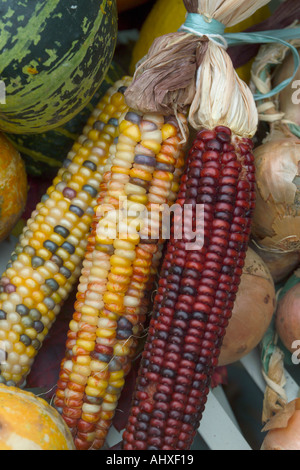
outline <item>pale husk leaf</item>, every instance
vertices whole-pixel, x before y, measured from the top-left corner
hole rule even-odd
[[[275,44],[269,44],[261,47],[259,52],[252,67],[251,75],[252,77],[250,87],[254,94],[258,91],[263,94],[266,94],[271,91],[273,87],[283,82],[284,78],[289,78],[293,72],[293,67],[287,70],[288,76],[278,76],[276,81],[277,69],[282,65],[289,53],[290,49],[286,45],[274,43]],[[286,115],[286,110],[281,108],[280,103],[280,96],[276,95],[274,97],[258,102],[258,108],[259,120],[271,123],[284,123],[289,119]],[[291,85],[283,90],[284,100],[291,100],[291,96],[287,96],[291,91]],[[289,42],[296,47],[300,47],[300,39],[295,40]],[[290,26],[292,27],[297,24]]]
[[[294,414],[296,410],[299,410],[300,403],[300,399],[296,399],[289,403],[280,411],[274,416],[269,421],[265,426],[263,429],[263,432],[269,431],[275,429],[286,428],[288,425],[289,421]]]
[[[268,375],[265,377],[267,384],[264,397],[262,419],[263,423],[268,422],[273,416],[275,414],[281,411],[287,404],[287,400],[284,388],[286,384],[286,380],[284,366],[284,355],[280,349],[277,347],[271,357],[269,367]]]
[[[219,125],[223,125],[229,127],[234,134],[245,137],[253,137],[256,132],[258,123],[258,118],[256,105],[249,87],[239,78],[226,51],[218,46],[214,43],[210,42],[203,61],[200,67],[196,94],[190,108],[189,119],[190,124],[196,129],[201,127],[212,129]]]
[[[188,11],[201,14],[209,18],[216,19],[228,27],[236,25],[249,17],[258,9],[270,3],[270,0],[245,0],[243,1],[239,0],[183,0],[186,6]]]

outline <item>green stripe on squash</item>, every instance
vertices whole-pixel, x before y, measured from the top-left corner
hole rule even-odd
[[[27,133],[42,133],[65,124],[89,103],[106,74],[114,53],[117,36],[117,15],[116,0],[6,0],[0,2],[0,79],[4,81],[6,89],[6,104],[0,105],[0,129],[6,132],[22,134]]]
[[[120,66],[113,61],[110,66],[106,75],[99,88],[91,99],[90,103],[71,120],[63,126],[57,128],[40,134],[6,134],[6,136],[21,154],[25,162],[27,173],[32,176],[42,176],[53,177],[71,149],[74,143],[80,135],[93,109],[112,85],[123,77],[124,72]]]

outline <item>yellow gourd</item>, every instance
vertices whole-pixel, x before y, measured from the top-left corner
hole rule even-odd
[[[139,38],[133,50],[130,72],[133,75],[137,62],[140,60],[146,55],[155,38],[178,30],[185,20],[186,10],[183,0],[157,0],[157,1],[145,21],[141,29]],[[269,7],[265,6],[259,10],[251,17],[239,24],[226,30],[228,32],[240,32],[254,25],[259,23],[269,17],[270,13]],[[237,70],[240,77],[241,78],[248,83],[250,79],[251,63],[250,63]]]
[[[24,163],[19,153],[7,139],[4,135],[0,133],[0,242],[10,235],[14,227],[19,220],[24,210],[27,198],[27,192],[28,188],[27,183],[27,177]]]

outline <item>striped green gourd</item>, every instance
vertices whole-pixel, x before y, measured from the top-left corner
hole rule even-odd
[[[0,2],[0,80],[4,82],[6,94],[6,104],[0,104],[0,129],[5,132],[23,134],[44,132],[62,125],[66,123],[88,104],[100,85],[110,65],[115,49],[117,34],[117,15],[116,0],[6,0]]]
[[[21,154],[26,166],[27,174],[34,177],[53,177],[61,166],[66,156],[81,134],[84,127],[90,115],[94,108],[113,84],[124,76],[124,70],[113,60],[103,81],[88,105],[66,124],[50,131],[37,134],[5,134],[8,139]]]

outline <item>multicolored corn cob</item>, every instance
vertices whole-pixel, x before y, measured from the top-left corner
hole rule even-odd
[[[214,131],[200,131],[189,154],[186,171],[183,177],[177,202],[183,209],[188,206],[194,230],[197,226],[197,204],[203,205],[204,212],[202,248],[187,249],[187,243],[191,241],[184,233],[182,239],[175,238],[173,229],[172,237],[168,244],[163,263],[146,345],[143,353],[129,419],[123,435],[123,449],[128,450],[187,450],[191,447],[204,410],[212,375],[217,365],[223,338],[230,318],[240,282],[249,239],[252,214],[255,206],[255,171],[252,140],[232,136],[231,131],[225,127],[217,127]]]
[[[41,347],[44,339],[61,309],[62,304],[78,280],[87,244],[87,237],[90,229],[105,164],[108,158],[110,146],[118,135],[119,118],[127,109],[124,98],[124,93],[131,80],[126,77],[111,88],[95,109],[87,123],[82,135],[73,146],[57,176],[28,221],[5,272],[0,280],[0,382],[12,386],[22,386],[29,372],[35,356]]]
[[[67,351],[62,363],[54,404],[65,420],[73,435],[77,450],[96,450],[103,446],[114,415],[125,380],[136,352],[139,337],[146,319],[144,298],[147,288],[161,255],[159,247],[160,233],[160,220],[150,228],[148,221],[152,212],[160,210],[163,204],[168,205],[172,188],[173,174],[184,165],[184,154],[180,126],[188,132],[186,118],[180,114],[181,126],[175,121],[156,114],[142,115],[130,110],[120,124],[120,135],[116,144],[111,149],[111,169],[104,176],[104,182],[96,210],[82,271],[73,318],[71,322],[66,345]]]

